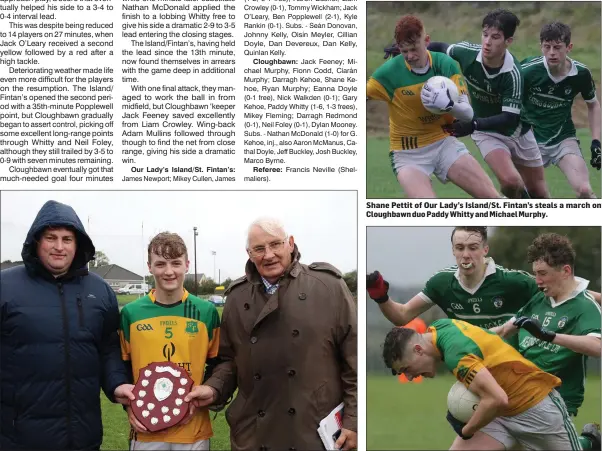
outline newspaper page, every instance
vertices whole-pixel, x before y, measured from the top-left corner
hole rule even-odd
[[[128,449],[130,431],[137,447],[159,440],[140,429],[115,391],[101,394],[99,363],[76,352],[104,342],[98,313],[116,299],[121,325],[119,358],[128,363],[139,339],[150,360],[175,361],[199,384],[211,378],[213,352],[233,357],[240,373],[229,398],[197,412],[189,424],[163,434],[166,443],[223,449],[317,449],[324,447],[318,428],[333,406],[343,401],[342,449],[448,449],[460,435],[475,434],[474,421],[459,429],[445,419],[447,410],[472,417],[451,393],[454,369],[430,360],[417,370],[393,357],[404,333],[428,334],[450,320],[498,332],[526,359],[561,379],[566,375],[546,362],[558,361],[578,370],[574,382],[581,397],[559,391],[572,421],[570,437],[551,435],[546,420],[534,435],[556,439],[530,447],[599,448],[601,239],[601,2],[425,2],[337,0],[0,0],[0,251],[1,373],[30,384],[35,403],[9,378],[1,379],[1,409],[0,448]],[[162,299],[188,305],[184,294],[219,315],[205,322],[187,309],[181,321],[165,314],[123,328],[123,320],[146,301],[160,309]],[[323,295],[305,286],[292,293],[286,282],[299,261],[310,280],[342,280],[351,297]],[[111,295],[71,290],[62,277],[82,268]],[[158,255],[165,232],[184,253]],[[240,298],[236,290],[253,281],[262,299]],[[99,378],[92,398],[81,383],[85,370]],[[73,340],[72,351],[60,354],[42,345]],[[37,383],[59,373],[53,394]],[[67,405],[52,415],[38,406]],[[205,361],[185,353],[199,345]],[[80,413],[76,399],[95,399]],[[19,354],[22,343],[31,343],[32,354]],[[511,435],[498,438],[507,446],[519,439]],[[304,315],[292,316],[287,308],[303,308]],[[35,287],[53,283],[43,294]],[[29,418],[49,421],[47,428]]]

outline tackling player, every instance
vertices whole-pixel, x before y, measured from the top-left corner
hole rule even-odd
[[[584,383],[586,368],[586,361],[588,356],[600,358],[602,348],[601,343],[601,320],[600,307],[596,304],[587,290],[588,281],[574,276],[575,253],[569,240],[557,234],[543,234],[535,239],[527,251],[528,261],[532,263],[539,291],[516,315],[503,325],[492,329],[506,339],[518,333],[516,345],[519,352],[542,369],[561,378],[562,384],[558,389],[564,400],[571,416],[575,416],[584,399]],[[600,432],[595,425],[589,424],[584,427],[580,441],[584,449],[600,449]]]
[[[122,309],[120,331],[122,358],[132,365],[134,384],[138,378],[140,369],[154,362],[170,361],[176,363],[188,372],[195,385],[193,389],[196,395],[213,396],[213,389],[201,385],[207,360],[218,357],[220,317],[214,305],[190,294],[183,288],[184,278],[189,266],[186,244],[178,234],[160,233],[152,239],[148,247],[148,266],[157,286],[147,296],[128,304]],[[196,410],[190,403],[190,417],[182,423],[157,433],[149,433],[136,418],[128,406],[127,411],[132,430],[130,435],[131,449],[142,450],[177,449],[186,451],[209,450],[209,439],[213,434],[207,407]]]
[[[390,59],[377,69],[367,82],[367,98],[387,102],[389,107],[390,153],[391,165],[399,183],[409,198],[430,198],[435,197],[431,184],[430,176],[434,173],[441,182],[451,181],[472,196],[478,198],[495,198],[500,197],[488,176],[460,141],[444,132],[441,126],[451,123],[454,117],[468,122],[473,116],[473,109],[468,101],[466,88],[463,78],[452,59],[440,53],[431,53],[426,49],[430,41],[419,18],[409,15],[400,18],[395,29],[395,38],[402,56]],[[432,93],[421,89],[425,82],[434,75],[446,76],[454,81],[461,96],[459,102],[453,102],[446,90]],[[450,113],[441,115],[431,113],[425,109],[424,104]]]
[[[590,71],[585,65],[567,57],[573,47],[570,27],[562,23],[554,22],[541,27],[540,40],[543,56],[528,58],[521,63],[525,86],[525,94],[523,100],[523,115],[527,121],[533,125],[535,137],[542,155],[544,166],[553,164],[558,166],[579,198],[595,198],[589,180],[589,173],[581,152],[571,114],[571,110],[574,98],[580,93],[587,105],[589,124],[592,137],[590,165],[600,171],[600,143],[601,121],[600,105],[596,96],[596,87]]]
[[[452,136],[461,137],[470,135],[487,163],[495,174],[501,186],[501,190],[504,195],[511,198],[548,198],[549,194],[544,175],[543,164],[540,152],[529,124],[521,119],[521,108],[523,93],[523,80],[519,63],[508,50],[520,21],[513,13],[502,9],[497,9],[487,14],[482,22],[482,37],[480,45],[463,42],[457,44],[431,43],[429,50],[445,52],[459,63],[467,84],[475,116],[471,121],[460,120],[444,127]]]
[[[479,406],[467,423],[460,422],[448,412],[447,419],[457,434],[451,449],[506,450],[518,444],[525,449],[580,450],[576,432],[562,399],[554,388],[562,384],[559,378],[543,371],[522,356],[511,346],[494,333],[458,320],[442,319],[433,322],[424,335],[407,328],[395,328],[387,334],[383,349],[383,356],[386,366],[392,369],[393,374],[405,374],[409,381],[418,376],[435,377],[438,363],[442,361],[455,377],[480,398]]]

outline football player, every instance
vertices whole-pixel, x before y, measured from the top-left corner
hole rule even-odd
[[[495,174],[501,186],[501,190],[504,195],[511,198],[550,198],[545,180],[542,158],[529,123],[521,119],[521,109],[524,86],[520,63],[508,50],[513,41],[515,31],[520,22],[516,15],[504,9],[497,9],[487,14],[482,22],[481,44],[472,44],[465,42],[450,45],[438,42],[430,45],[429,50],[445,52],[459,63],[466,81],[475,115],[470,121],[460,120],[444,127],[453,136],[460,137],[470,135],[487,163]]]
[[[387,102],[389,108],[390,156],[392,168],[400,185],[409,198],[430,198],[435,197],[430,178],[433,173],[443,183],[451,181],[472,196],[478,198],[496,198],[500,196],[490,179],[462,142],[444,132],[442,126],[451,124],[454,118],[469,122],[473,116],[473,111],[468,99],[464,79],[452,59],[441,53],[431,53],[427,49],[430,40],[420,19],[411,15],[400,17],[395,29],[395,40],[402,55],[388,60],[375,71],[367,82],[367,98]],[[454,80],[461,98],[455,103],[446,90],[431,91],[422,88],[426,81],[437,74]],[[437,109],[446,114],[433,114],[425,109],[425,105]]]
[[[393,374],[404,374],[410,380],[418,376],[435,377],[438,363],[443,362],[449,371],[472,392],[480,397],[479,406],[466,424],[458,420],[448,411],[447,419],[457,434],[450,450],[505,450],[519,444],[525,449],[568,450],[580,450],[576,431],[560,395],[555,389],[562,383],[559,378],[542,370],[524,357],[495,333],[458,320],[442,319],[433,322],[424,335],[407,328],[394,328],[387,334],[383,348],[383,356],[386,366],[392,369]]]
[[[553,22],[543,26],[540,33],[540,42],[543,56],[528,58],[521,63],[525,86],[525,94],[523,100],[523,115],[527,121],[533,125],[534,134],[542,156],[544,167],[552,164],[558,166],[579,198],[595,198],[589,180],[589,173],[580,149],[571,112],[574,99],[579,93],[586,103],[592,140],[590,148],[591,152],[590,165],[600,171],[601,161],[600,141],[601,125],[600,105],[596,95],[596,87],[590,71],[585,65],[568,57],[573,47],[570,26],[559,22]]]
[[[568,238],[552,233],[538,236],[527,250],[528,261],[532,264],[539,292],[504,325],[491,329],[507,339],[514,335],[514,345],[522,355],[544,370],[561,378],[562,384],[558,389],[567,406],[570,415],[575,416],[584,399],[586,363],[588,356],[599,358],[602,350],[601,341],[601,318],[600,307],[587,290],[588,281],[574,275],[575,253]],[[600,449],[600,432],[596,425],[590,423],[584,427],[580,441],[583,449]]]

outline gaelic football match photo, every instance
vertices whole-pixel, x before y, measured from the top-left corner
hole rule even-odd
[[[559,198],[600,198],[601,143],[600,82],[601,3],[595,2],[462,2],[368,2],[366,6],[366,79],[367,107],[366,192],[368,198]]]
[[[600,353],[601,227],[510,227],[457,226],[453,227],[367,227],[366,303],[367,449],[376,450],[422,449],[489,450],[527,449],[554,450],[600,450]]]

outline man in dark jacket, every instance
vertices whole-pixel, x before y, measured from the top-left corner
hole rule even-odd
[[[22,250],[23,265],[4,270],[0,274],[0,449],[100,449],[103,435],[99,394],[101,388],[111,401],[126,404],[134,398],[120,355],[118,335],[119,312],[116,297],[108,284],[95,274],[89,274],[85,266],[94,256],[95,248],[74,210],[69,206],[49,200],[40,210],[29,231]]]
[[[340,434],[336,439],[336,446],[346,450],[357,447],[357,306],[339,271],[328,263],[300,264],[300,255],[292,236],[288,236],[277,220],[263,219],[253,223],[249,230],[247,251],[250,258],[246,266],[246,275],[232,282],[227,291],[228,295],[222,318],[218,356],[222,359],[204,385],[197,386],[186,398],[194,398],[197,405],[220,404],[229,398],[238,385],[238,393],[225,414],[230,427],[231,449],[236,451],[259,450],[317,450],[325,448],[317,430],[321,420],[343,401],[344,407]]]

